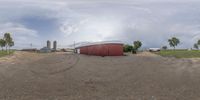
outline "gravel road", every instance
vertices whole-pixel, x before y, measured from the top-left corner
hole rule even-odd
[[[80,55],[65,53],[59,53],[41,54],[22,52],[16,52],[13,56],[9,57],[0,58],[0,100],[200,100],[200,59],[187,59],[165,58],[145,52],[135,55],[131,55],[119,57],[103,57]]]

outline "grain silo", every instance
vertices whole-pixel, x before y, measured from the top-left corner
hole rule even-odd
[[[48,39],[47,44],[47,48],[51,49],[51,43]]]
[[[57,41],[54,41],[53,44],[53,50],[57,50]]]

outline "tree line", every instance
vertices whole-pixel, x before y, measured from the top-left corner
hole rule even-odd
[[[140,41],[135,41],[134,40],[133,45],[127,45],[129,44],[124,45],[124,52],[129,52],[136,53],[141,46],[142,46],[142,42]],[[169,45],[171,48],[172,46],[175,51],[176,47],[180,44],[180,39],[177,38],[177,37],[173,37],[169,39],[168,40]],[[198,40],[197,43],[195,43],[193,47],[196,49],[199,49],[200,47],[200,40]],[[163,46],[162,48],[163,50],[167,50],[168,47],[167,46]]]
[[[6,48],[7,53],[10,53],[10,47],[14,46],[14,42],[12,37],[10,33],[6,33],[2,36],[4,37],[0,39],[0,46],[2,51],[4,51],[4,48]]]
[[[172,38],[168,40],[170,47],[173,47],[175,50],[175,48],[179,43],[180,45],[180,40],[178,38],[174,37],[172,37]],[[198,40],[197,43],[194,44],[193,47],[194,48],[198,50],[199,50],[200,46],[200,40]]]

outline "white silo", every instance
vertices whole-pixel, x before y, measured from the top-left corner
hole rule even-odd
[[[47,44],[47,48],[51,49],[51,43],[48,39]]]
[[[53,50],[57,50],[57,41],[54,41],[53,44]]]

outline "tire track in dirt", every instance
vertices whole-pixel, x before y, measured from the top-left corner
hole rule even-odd
[[[71,58],[73,56],[74,58],[73,59],[73,63],[69,63],[71,62],[67,63],[70,64],[67,68],[53,72],[50,73],[50,75],[52,75],[64,72],[69,70],[76,66],[76,65],[79,61],[79,59],[78,55],[73,55],[72,55],[71,57],[70,55],[70,60]]]
[[[32,66],[33,65],[30,69],[31,72],[37,75],[52,75],[64,72],[71,69],[72,68],[79,62],[79,58],[78,55],[75,55],[70,54],[66,55],[61,55],[49,56],[42,59],[39,60],[41,61],[32,62]],[[57,59],[54,59],[55,58]]]

